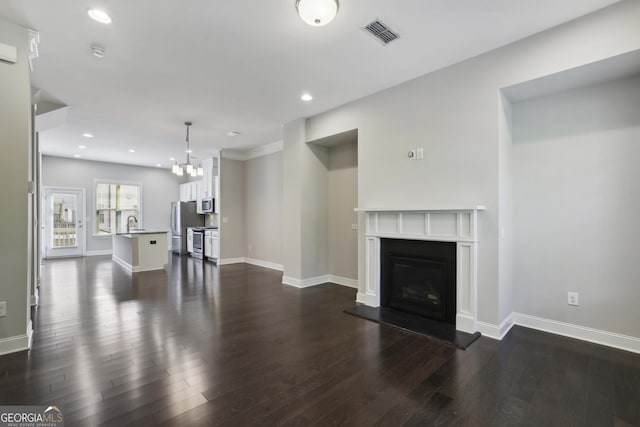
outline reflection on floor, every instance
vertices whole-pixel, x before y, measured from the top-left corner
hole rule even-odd
[[[300,290],[282,285],[280,272],[244,264],[221,267],[174,256],[170,270],[129,275],[106,256],[50,261],[44,265],[41,304],[35,316],[35,332],[32,351],[0,357],[0,404],[58,404],[64,409],[65,425],[265,425],[523,425],[640,425],[640,356],[517,327],[501,343],[482,337],[464,352],[452,346],[344,314],[342,310],[353,305],[355,290],[330,284]]]

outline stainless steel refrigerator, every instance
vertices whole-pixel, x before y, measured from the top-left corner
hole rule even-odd
[[[187,253],[187,227],[203,227],[205,219],[203,215],[197,214],[196,202],[171,202],[171,222],[172,244],[172,251],[181,255]]]

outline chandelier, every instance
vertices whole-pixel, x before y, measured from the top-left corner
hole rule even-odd
[[[186,161],[184,164],[180,164],[176,161],[172,168],[172,172],[178,176],[183,176],[185,172],[189,175],[193,177],[199,176],[203,176],[205,170],[201,167],[197,167],[191,163],[190,158],[190,154],[193,152],[190,148],[189,133],[192,122],[185,122],[186,130]]]

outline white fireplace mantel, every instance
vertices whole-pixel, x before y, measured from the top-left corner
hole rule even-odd
[[[456,263],[456,285],[457,291],[456,314],[456,330],[472,333],[477,331],[477,246],[478,242],[477,223],[478,212],[486,209],[482,204],[471,207],[441,208],[418,209],[360,208],[355,210],[366,214],[365,224],[366,230],[365,258],[366,268],[364,292],[358,292],[356,301],[372,307],[380,307],[380,242],[382,238],[457,242]]]

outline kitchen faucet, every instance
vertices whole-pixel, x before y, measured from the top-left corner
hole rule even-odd
[[[131,225],[131,219],[133,219],[133,222],[135,226],[134,228],[137,228],[138,226],[138,221],[136,217],[137,216],[131,215],[127,217],[127,233],[131,232],[130,231]]]

